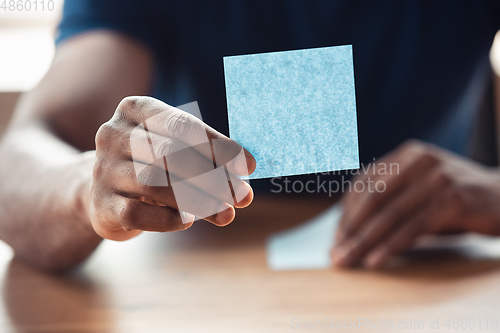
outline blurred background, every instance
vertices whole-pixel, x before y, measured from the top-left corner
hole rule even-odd
[[[4,132],[20,94],[35,87],[49,68],[55,51],[54,39],[59,21],[61,17],[64,0],[34,0],[30,1],[20,0],[8,1],[0,0],[0,137]],[[500,33],[498,33],[490,53],[490,57],[492,66],[494,89],[499,92],[493,96],[500,96]],[[485,142],[494,141],[495,134],[491,133],[489,141],[481,140],[473,145],[477,151],[484,150]],[[496,100],[497,114],[500,114],[500,101]],[[484,129],[479,129],[479,136],[487,136]],[[483,157],[473,157],[479,161],[485,162]],[[491,115],[485,121],[491,125]],[[11,7],[21,5],[23,8]],[[29,8],[24,8],[30,3]]]
[[[494,260],[474,263],[449,260],[444,261],[421,259],[421,263],[393,275],[362,274],[358,271],[333,274],[329,271],[300,273],[291,275],[271,274],[264,265],[264,251],[261,241],[269,230],[269,223],[256,213],[261,209],[265,212],[286,212],[288,208],[284,200],[281,207],[263,200],[259,209],[255,209],[239,224],[240,228],[211,229],[209,224],[198,226],[198,234],[182,235],[148,235],[125,243],[109,242],[100,247],[101,255],[85,268],[88,275],[73,280],[45,275],[20,264],[8,264],[13,251],[0,240],[0,282],[3,286],[3,298],[0,302],[0,329],[9,325],[2,322],[10,318],[11,326],[20,328],[9,332],[40,332],[22,328],[41,323],[68,333],[68,327],[86,327],[85,332],[103,332],[103,327],[109,327],[108,332],[123,332],[130,327],[134,328],[148,323],[153,327],[164,327],[165,322],[176,316],[182,324],[194,326],[200,322],[207,325],[229,325],[238,322],[246,323],[250,332],[250,325],[266,325],[265,319],[279,328],[289,323],[280,321],[291,313],[307,313],[317,319],[339,312],[343,315],[391,310],[395,318],[405,318],[410,313],[426,310],[443,315],[456,314],[456,310],[470,305],[477,313],[486,314],[494,311],[498,293],[498,274],[486,274],[498,270],[498,261]],[[49,10],[10,11],[1,7],[5,0],[0,0],[0,139],[20,95],[36,86],[50,66],[54,52],[54,38],[63,7],[63,0],[52,0],[54,7]],[[288,215],[271,215],[274,230],[308,219],[314,210],[307,201],[292,201],[300,215],[290,210]],[[500,96],[500,34],[497,34],[490,53],[496,96]],[[252,232],[244,228],[245,222],[252,222]],[[302,303],[303,299],[314,300],[309,307]],[[500,114],[500,100],[496,100],[497,114]],[[235,306],[234,299],[245,300]],[[227,276],[234,277],[234,281],[227,281]],[[270,320],[268,312],[277,317]],[[397,308],[391,309],[391,303],[397,304]],[[96,327],[84,326],[91,322]],[[359,292],[349,295],[355,289]],[[378,298],[383,293],[384,299]]]
[[[4,131],[20,93],[32,89],[40,80],[48,69],[54,53],[54,35],[62,10],[63,0],[54,0],[49,3],[45,1],[43,11],[39,1],[36,10],[33,4],[29,10],[24,7],[22,11],[14,10],[9,10],[9,2],[4,3],[0,1],[0,50],[0,135]]]
[[[5,2],[1,1],[0,14],[0,137],[4,131],[20,94],[33,88],[41,79],[49,67],[55,50],[54,41],[57,25],[61,16],[64,0],[52,0],[49,7],[46,0],[44,10],[39,6],[37,11],[33,4],[29,10],[9,10],[9,1]],[[500,91],[500,32],[496,37],[490,56],[494,75],[495,89]],[[496,101],[497,109],[500,109],[500,101]]]

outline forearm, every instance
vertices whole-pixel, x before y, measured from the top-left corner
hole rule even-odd
[[[0,237],[14,249],[15,256],[32,264],[50,270],[56,270],[73,266],[87,257],[102,240],[94,231],[88,218],[86,198],[91,180],[94,154],[92,152],[80,153],[54,136],[41,125],[33,124],[11,130],[3,139],[0,145],[0,180],[2,187],[0,194]]]
[[[101,241],[90,224],[101,217],[92,213],[91,204],[104,202],[102,193],[90,193],[94,162],[94,153],[80,153],[94,148],[95,136],[99,126],[110,119],[119,102],[126,96],[147,94],[150,90],[153,70],[153,59],[149,51],[141,44],[120,34],[98,30],[67,40],[58,45],[51,67],[37,87],[21,99],[7,133],[0,143],[0,238],[13,247],[16,256],[43,268],[54,269],[70,267],[86,258]]]

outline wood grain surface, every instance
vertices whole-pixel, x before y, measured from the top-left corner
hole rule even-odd
[[[378,272],[359,269],[343,271],[339,270],[272,272],[266,266],[265,241],[269,234],[307,220],[329,206],[333,200],[258,196],[250,208],[237,211],[237,219],[231,226],[221,228],[199,221],[189,231],[167,234],[145,233],[135,239],[125,242],[104,242],[96,252],[82,267],[67,275],[52,275],[40,272],[14,260],[6,246],[1,246],[0,265],[3,287],[3,301],[0,310],[0,332],[274,332],[329,331],[327,323],[344,326],[336,331],[387,332],[496,332],[500,313],[500,249],[496,240],[463,239],[438,248],[426,247],[403,256],[388,269]],[[359,317],[373,323],[359,326]],[[456,317],[462,326],[454,329],[453,321]],[[305,329],[310,321],[316,325],[316,329]],[[356,327],[346,328],[352,321]]]

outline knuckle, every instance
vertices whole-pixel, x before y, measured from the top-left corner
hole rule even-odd
[[[132,230],[136,229],[137,224],[138,210],[138,200],[128,200],[121,205],[118,212],[118,216],[121,224],[125,230]]]
[[[236,154],[232,154],[232,151],[227,146],[219,144],[216,144],[221,142],[221,140],[211,140],[212,142],[211,146],[213,151],[213,156],[215,157],[215,161],[213,161],[219,164],[224,163],[224,164],[229,162],[238,155]]]
[[[160,159],[168,155],[173,152],[174,145],[174,141],[168,138],[163,140],[159,143],[155,145],[154,144],[154,149],[156,156],[156,158]]]
[[[191,132],[192,126],[192,122],[191,118],[189,114],[184,112],[178,112],[168,115],[167,113],[164,119],[164,125],[168,133],[172,135],[173,137],[178,138],[189,135]]]
[[[129,96],[122,99],[119,104],[117,110],[119,110],[122,112],[126,112],[133,111],[140,108],[144,105],[147,100],[148,97],[138,96]]]
[[[144,128],[138,125],[130,131],[130,135],[128,140],[124,140],[125,142],[125,150],[127,154],[131,157],[133,161],[142,162],[152,162],[151,149],[154,145],[149,141],[148,134]]]
[[[106,146],[110,139],[112,130],[110,125],[108,124],[110,123],[103,123],[99,128],[96,134],[95,139],[96,148],[98,149]]]
[[[96,134],[95,138],[96,150],[107,150],[110,146],[111,142],[117,141],[121,133],[111,122],[106,122],[100,126]]]
[[[151,106],[155,104],[155,99],[151,97],[145,96],[131,96],[123,98],[119,104],[116,110],[114,117],[118,123],[123,121],[135,123],[140,122],[141,117],[144,117],[145,110],[150,110]]]
[[[452,185],[453,183],[453,177],[448,173],[440,169],[436,174],[435,179],[436,183],[442,187],[448,187]]]
[[[429,166],[431,167],[438,164],[439,163],[439,159],[433,154],[430,152],[426,152],[422,154],[420,158],[424,166]]]
[[[410,139],[401,144],[400,148],[403,152],[407,152],[413,154],[418,154],[421,158],[425,158],[434,159],[436,156],[430,144],[414,139]]]
[[[409,139],[401,144],[400,149],[404,151],[414,151],[420,148],[422,144],[421,142],[415,139]]]
[[[439,162],[439,158],[438,157],[432,149],[426,146],[422,146],[419,152],[420,158],[425,164],[434,165],[438,163]]]
[[[139,183],[144,190],[147,190],[150,186],[154,186],[155,172],[154,168],[150,167],[146,167],[141,171],[137,177]]]
[[[139,188],[141,194],[147,197],[154,198],[161,197],[168,202],[175,199],[172,193],[172,189],[169,185],[168,180],[165,174],[165,170],[162,170],[153,166],[149,166],[142,170],[137,177],[138,184]]]

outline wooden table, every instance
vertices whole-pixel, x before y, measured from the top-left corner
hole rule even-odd
[[[306,201],[296,198],[258,197],[250,208],[238,211],[237,221],[223,229],[199,221],[187,232],[167,234],[144,234],[133,240],[121,243],[105,242],[82,268],[66,276],[54,276],[37,271],[21,263],[10,260],[11,255],[5,245],[0,252],[0,274],[3,280],[3,300],[0,310],[0,332],[283,332],[312,331],[298,328],[313,320],[320,331],[320,320],[325,330],[328,323],[341,324],[345,331],[374,332],[498,332],[500,328],[495,326],[500,318],[500,273],[499,246],[491,246],[481,253],[475,245],[462,246],[461,251],[418,251],[406,256],[394,267],[381,272],[371,272],[360,269],[347,271],[337,270],[274,272],[266,267],[265,239],[269,234],[312,217],[330,204],[327,200]],[[452,327],[454,318],[463,325],[476,327],[472,330]],[[358,317],[372,322],[372,328],[360,324]],[[349,329],[351,318],[356,326]],[[384,325],[388,329],[378,328],[374,325]],[[400,330],[397,325],[412,328]]]

